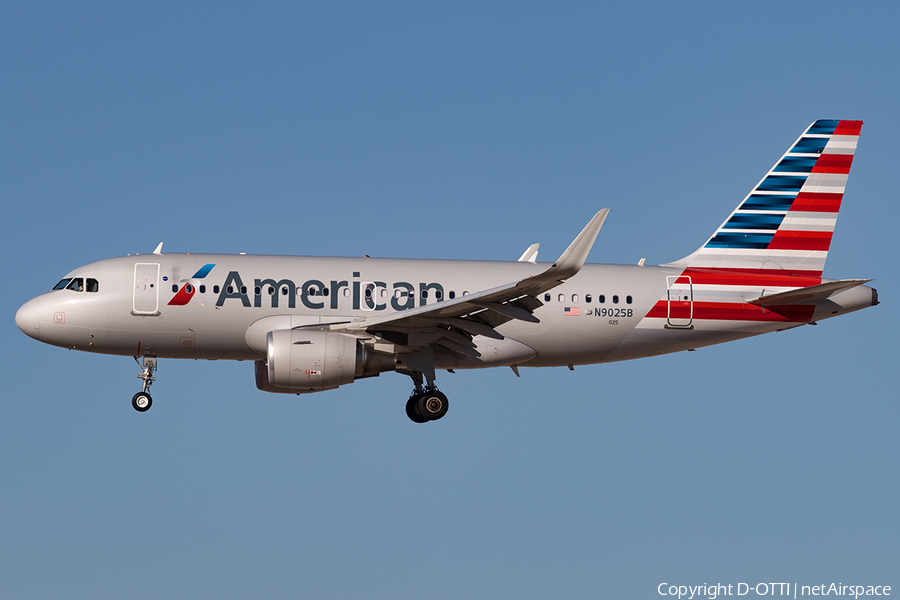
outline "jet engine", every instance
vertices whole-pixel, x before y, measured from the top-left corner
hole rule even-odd
[[[258,389],[270,392],[293,393],[307,393],[333,389],[361,378],[376,376],[381,372],[395,370],[396,360],[393,355],[372,350],[354,336],[318,331],[306,331],[302,329],[283,329],[268,332],[267,337],[267,361],[256,361],[256,381]]]

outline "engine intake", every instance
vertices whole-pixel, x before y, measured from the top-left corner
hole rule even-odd
[[[257,387],[263,391],[293,393],[307,393],[332,389],[351,383],[356,379],[375,376],[382,372],[396,369],[396,360],[393,355],[370,349],[353,336],[343,334],[295,329],[271,330],[267,335],[267,361],[257,361],[256,368]]]

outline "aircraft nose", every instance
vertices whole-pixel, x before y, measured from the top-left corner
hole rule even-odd
[[[23,333],[35,339],[40,339],[40,319],[41,307],[39,299],[32,299],[20,307],[16,313],[15,320],[16,324]]]

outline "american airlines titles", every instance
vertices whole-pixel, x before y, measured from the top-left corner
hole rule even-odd
[[[287,308],[295,308],[298,296],[304,306],[310,309],[325,309],[328,302],[330,309],[338,309],[339,298],[352,296],[352,310],[366,310],[379,311],[387,309],[388,302],[392,309],[398,311],[415,308],[419,299],[418,306],[426,305],[431,297],[437,302],[444,299],[444,289],[440,283],[412,283],[400,281],[389,284],[382,281],[332,280],[327,283],[316,279],[305,280],[299,287],[291,279],[254,279],[254,290],[248,290],[237,271],[230,271],[222,287],[215,306],[222,307],[226,300],[233,299],[241,302],[243,307],[262,308],[264,304],[272,308],[278,308],[280,302],[287,302]],[[353,278],[359,278],[359,272],[353,272]],[[252,302],[248,291],[253,295]]]

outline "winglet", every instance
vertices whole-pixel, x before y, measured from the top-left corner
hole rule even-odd
[[[163,242],[160,242],[159,244],[153,252],[154,255],[161,255],[162,253]]]
[[[537,243],[529,246],[526,250],[521,256],[518,260],[518,262],[522,262],[527,261],[535,264],[538,253],[539,248],[541,244]]]
[[[591,220],[560,257],[545,273],[549,276],[552,272],[553,277],[560,280],[570,277],[579,271],[585,262],[590,251],[608,214],[609,209],[602,209],[596,213]]]

